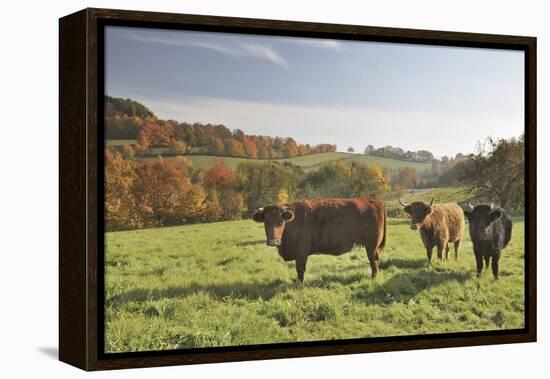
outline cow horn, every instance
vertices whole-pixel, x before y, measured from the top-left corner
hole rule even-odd
[[[492,201],[490,204],[490,208],[493,209],[495,205]]]
[[[405,207],[409,205],[407,203],[403,203],[399,197],[398,201],[399,200],[400,205],[404,207]]]
[[[429,206],[433,206],[432,205],[434,201],[435,197],[434,196],[431,200],[430,204],[429,205]]]
[[[467,203],[468,207],[472,210],[474,209],[474,207],[468,200]]]

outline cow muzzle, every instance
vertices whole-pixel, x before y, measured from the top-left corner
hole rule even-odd
[[[276,246],[276,247],[280,245],[280,241],[276,239],[269,239],[265,241],[268,246]]]

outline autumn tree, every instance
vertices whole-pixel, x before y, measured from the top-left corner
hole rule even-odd
[[[260,144],[258,144],[258,158],[261,159],[269,159],[270,157],[268,146],[262,143]]]
[[[282,138],[280,137],[275,137],[273,140],[272,147],[277,150],[281,150],[283,148],[284,144],[284,142]]]
[[[242,143],[244,143],[246,136],[244,132],[243,131],[239,129],[235,129],[233,132],[233,137],[238,141]]]
[[[133,193],[133,189],[136,178],[135,170],[136,166],[136,162],[129,160],[125,160],[119,152],[114,152],[109,149],[105,150],[104,192],[105,200],[104,199],[106,230],[117,230],[140,227],[141,225],[137,212],[135,210],[135,198]]]
[[[185,154],[187,151],[187,146],[184,142],[180,141],[172,141],[169,146],[169,152],[175,154]]]
[[[403,188],[412,188],[416,187],[417,180],[418,174],[417,170],[413,167],[408,167],[408,166],[399,169],[397,176],[397,184]]]
[[[523,210],[524,206],[525,174],[525,164],[524,135],[517,139],[504,139],[496,140],[489,137],[484,144],[480,145],[476,154],[470,154],[468,160],[456,165],[460,171],[459,179],[471,187],[480,201],[492,202],[504,208]]]
[[[206,206],[203,215],[203,221],[218,221],[222,217],[223,213],[223,209],[220,203],[219,197],[217,191],[213,190],[208,192],[206,202]]]
[[[351,166],[342,160],[338,160],[322,166],[318,169],[307,174],[301,185],[300,197],[309,198],[323,197],[327,198],[336,197],[351,197],[352,193],[352,189],[350,188]]]
[[[289,162],[280,163],[278,162],[268,161],[261,164],[248,162],[240,164],[237,169],[238,185],[239,190],[244,194],[245,203],[249,211],[270,204],[277,203],[281,198],[282,191],[284,191],[286,200],[291,201],[295,199],[297,194],[298,181],[303,175],[303,170],[299,167]]]
[[[326,198],[335,197],[347,198],[354,197],[382,198],[389,190],[388,177],[380,167],[376,165],[369,166],[354,162],[350,163],[340,160],[322,166],[320,169],[307,174],[300,184],[299,197],[306,198],[322,197]]]
[[[176,214],[183,215],[185,222],[200,222],[205,220],[207,214],[209,213],[208,208],[207,197],[208,195],[205,189],[199,184],[196,184],[191,186],[182,198],[180,202],[177,206]]]
[[[216,200],[222,210],[221,218],[226,220],[239,219],[244,208],[244,200],[242,194],[237,191],[236,186],[237,181],[235,172],[221,161],[215,164],[204,173],[203,180],[204,187],[210,191],[214,191]]]
[[[209,147],[209,153],[215,155],[221,156],[225,155],[226,149],[225,151],[225,146],[224,142],[220,139],[218,138],[214,138],[216,139],[213,139]]]
[[[141,128],[138,134],[137,142],[143,149],[147,149],[149,147],[168,147],[172,143],[173,139],[173,125],[169,124],[165,124],[162,126],[157,123],[148,123]]]
[[[244,157],[245,155],[244,148],[242,144],[242,143],[235,139],[231,138],[227,138],[224,140],[226,153],[228,156],[237,157]]]
[[[362,194],[362,196],[373,198],[382,198],[388,193],[390,189],[389,184],[389,177],[387,173],[383,169],[383,168],[375,164],[371,164],[373,165],[368,166],[367,172],[368,184]]]
[[[295,140],[292,138],[286,138],[284,142],[283,149],[283,153],[285,158],[291,158],[297,156],[299,153],[298,147]]]
[[[146,223],[153,226],[162,226],[168,223],[181,223],[185,220],[180,204],[189,190],[191,185],[188,175],[187,167],[183,163],[169,160],[159,159],[157,160],[146,160],[139,163],[136,172],[136,180],[135,193],[136,203],[139,207],[140,212],[143,216]]]
[[[244,140],[244,145],[246,156],[249,158],[254,158],[252,159],[258,158],[258,149],[256,143],[254,139],[250,137],[245,137]]]
[[[131,160],[135,158],[135,149],[131,146],[133,145],[124,145],[122,148],[122,155],[124,159],[128,159]]]

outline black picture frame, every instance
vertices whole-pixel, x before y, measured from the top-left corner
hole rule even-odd
[[[86,370],[97,370],[311,356],[511,343],[536,341],[536,53],[536,37],[482,34],[268,20],[89,8],[61,18],[59,24],[59,103],[60,127],[59,154],[59,209],[60,215],[59,256],[59,360]],[[104,240],[103,219],[103,99],[104,91],[103,50],[105,25],[131,26],[285,36],[312,37],[337,39],[520,50],[525,52],[525,94],[526,199],[525,282],[525,329],[514,330],[374,338],[347,340],[147,352],[104,354],[103,349],[103,261]]]

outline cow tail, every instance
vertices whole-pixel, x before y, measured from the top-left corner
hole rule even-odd
[[[383,233],[383,237],[381,242],[379,246],[379,249],[382,250],[385,248],[386,240],[386,235],[387,215],[387,210],[385,204],[384,206],[384,218],[383,223],[384,221]]]

